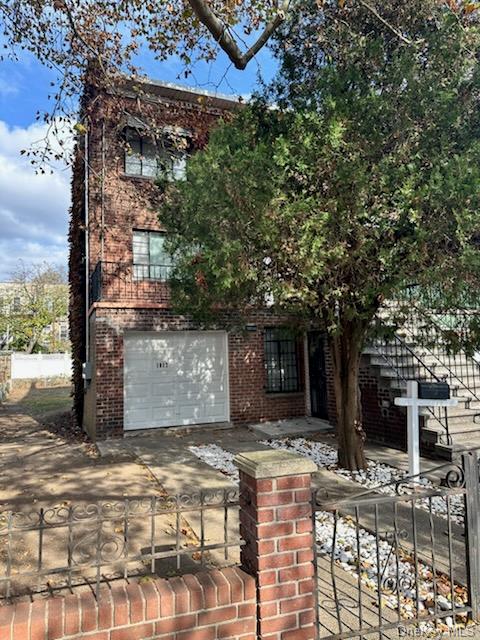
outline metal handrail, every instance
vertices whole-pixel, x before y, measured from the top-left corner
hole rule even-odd
[[[90,304],[103,300],[128,301],[135,300],[166,301],[168,294],[168,282],[172,268],[171,264],[150,263],[144,264],[132,261],[108,261],[102,260],[97,263],[90,277]]]
[[[412,358],[412,370],[417,367],[429,374],[430,378],[437,382],[445,382],[447,377],[443,378],[436,375],[434,371],[413,351],[406,342],[395,333],[390,340],[385,339],[383,343],[383,347],[395,346],[395,358],[391,358],[384,352],[378,350],[378,355],[382,357],[390,368],[395,372],[398,378],[405,382],[412,379],[419,381],[428,380],[429,376],[421,376],[417,375],[409,376],[405,376],[396,360],[399,356],[404,357],[406,351],[407,357]],[[439,407],[435,408],[427,407],[428,411],[444,430],[447,444],[451,444],[448,421],[448,415],[446,407]],[[380,349],[380,339],[378,338],[374,341],[373,346]],[[411,367],[407,363],[407,368]],[[397,350],[401,352],[397,354]]]

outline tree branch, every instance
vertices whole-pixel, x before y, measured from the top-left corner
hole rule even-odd
[[[248,63],[259,51],[266,43],[285,18],[291,0],[285,0],[275,16],[266,26],[253,45],[243,54],[236,41],[231,35],[223,21],[212,11],[205,0],[188,0],[189,3],[200,22],[205,26],[228,56],[236,68],[242,70],[246,67]]]
[[[399,31],[379,14],[374,7],[372,7],[369,3],[364,0],[359,0],[359,2],[363,7],[369,11],[383,24],[397,36],[400,40],[409,45],[411,45],[414,43],[409,39],[407,38]]]

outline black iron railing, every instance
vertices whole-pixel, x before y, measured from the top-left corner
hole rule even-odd
[[[238,518],[239,500],[238,489],[231,488],[162,497],[157,496],[72,505],[67,504],[25,512],[0,511],[0,598],[10,599],[15,596],[72,589],[77,586],[88,585],[98,594],[102,583],[144,575],[166,576],[194,572],[203,566],[226,566],[238,563],[239,549],[243,543],[238,533]]]
[[[168,280],[173,265],[167,264],[138,264],[130,262],[99,261],[95,267],[90,277],[90,304],[100,301],[113,301],[117,302],[128,301],[139,301],[162,302],[168,301]]]
[[[406,341],[396,334],[388,336],[375,338],[372,342],[372,345],[375,349],[379,358],[384,360],[386,366],[393,372],[396,379],[400,381],[405,385],[407,381],[411,380],[431,382],[443,382],[447,381],[447,376],[436,373],[434,367],[426,363]],[[429,407],[428,412],[442,428],[442,440],[447,444],[451,444],[451,438],[449,430],[448,416],[447,407]]]
[[[408,476],[340,500],[328,498],[329,486],[314,491],[314,525],[316,529],[315,553],[320,637],[326,640],[371,637],[385,638],[400,635],[441,635],[441,629],[465,629],[470,618],[478,615],[480,563],[477,546],[479,497],[478,488],[478,459],[476,453],[463,455],[461,465],[447,463],[432,469],[428,476]],[[439,477],[434,484],[431,477]]]

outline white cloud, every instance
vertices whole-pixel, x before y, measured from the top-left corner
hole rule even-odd
[[[52,146],[56,143],[46,124],[33,124],[25,128],[10,128],[4,121],[0,122],[0,280],[6,280],[22,258],[26,264],[46,261],[65,266],[67,259],[67,241],[68,211],[70,200],[70,171],[62,162],[57,162],[52,166],[53,174],[36,174],[30,159],[20,153],[21,149],[26,149],[35,144],[41,145],[46,136]],[[66,132],[61,134],[66,146],[70,146],[70,135]]]

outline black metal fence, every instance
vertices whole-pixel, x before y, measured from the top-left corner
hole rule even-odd
[[[479,470],[477,453],[464,454],[461,465],[445,464],[429,471],[429,481],[421,476],[409,477],[345,499],[332,501],[324,490],[314,493],[318,591],[319,637],[330,640],[355,637],[366,638],[396,638],[402,635],[431,635],[466,628],[471,618],[478,619],[480,579],[480,529]]]
[[[151,302],[165,302],[168,298],[168,286],[167,281],[173,266],[166,264],[136,264],[132,262],[100,261],[96,265],[90,277],[89,289],[90,304],[103,300],[110,301],[126,301],[147,300]]]
[[[392,371],[399,382],[406,387],[407,381],[412,380],[432,382],[438,383],[448,381],[447,373],[437,373],[435,364],[427,363],[410,344],[407,340],[395,334],[378,336],[372,341],[372,345],[381,359],[385,362],[385,366]],[[452,441],[449,428],[448,411],[446,407],[428,407],[427,411],[441,428],[441,441],[450,445]]]
[[[114,580],[148,574],[167,576],[196,571],[205,566],[225,566],[238,563],[241,541],[238,532],[238,517],[239,501],[238,490],[230,488],[164,497],[130,498],[124,500],[71,505],[67,504],[26,512],[0,511],[0,598],[10,598],[21,595],[67,589],[88,584],[98,595],[100,584]]]

